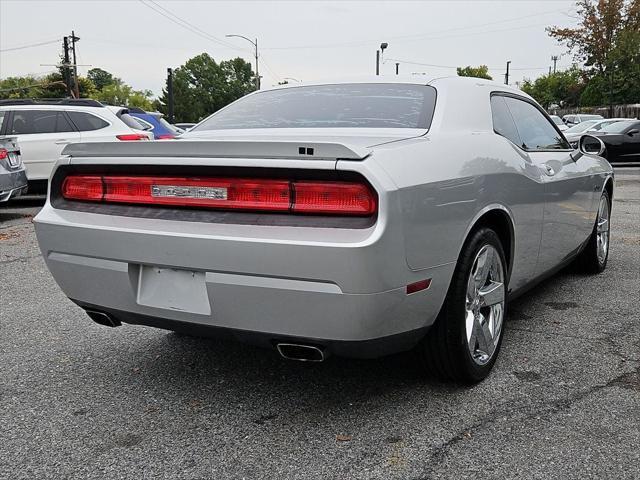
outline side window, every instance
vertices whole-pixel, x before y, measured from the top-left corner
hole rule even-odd
[[[71,124],[66,117],[63,112],[57,112],[56,128],[56,132],[76,132],[75,128]]]
[[[551,122],[547,119],[541,111],[529,102],[511,97],[503,97],[512,115],[524,149],[528,151],[563,149],[571,149],[566,141]]]
[[[6,111],[0,111],[0,134],[2,134],[5,121],[5,118],[8,118],[8,112]]]
[[[507,106],[504,97],[499,95],[491,95],[491,107],[494,131],[498,134],[506,138],[515,144],[522,147],[522,142],[520,138],[513,119]]]
[[[101,129],[107,127],[109,123],[98,117],[89,113],[69,111],[68,113],[73,122],[80,131],[92,131]]]
[[[75,131],[61,112],[50,110],[14,110],[12,126],[8,134],[38,134],[62,132]]]

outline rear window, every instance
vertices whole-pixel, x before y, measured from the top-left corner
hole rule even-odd
[[[148,130],[148,128],[139,122],[136,118],[132,116],[128,113],[123,113],[118,115],[118,118],[124,122],[127,126],[133,129],[140,130]]]
[[[109,123],[98,117],[89,113],[69,111],[67,112],[70,117],[72,121],[80,131],[91,131],[101,129],[107,127]]]
[[[436,93],[434,87],[419,85],[387,84],[340,84],[289,88],[260,92],[243,98],[205,120],[190,131],[226,129],[281,128],[417,128],[424,129],[429,128],[435,105]]]

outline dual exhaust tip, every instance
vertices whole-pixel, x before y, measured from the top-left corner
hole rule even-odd
[[[301,344],[287,343],[276,343],[277,352],[285,359],[306,362],[321,362],[325,360],[326,356],[323,350],[317,346]],[[121,322],[108,314],[103,312],[86,309],[86,313],[93,321],[101,325],[111,327],[117,327],[121,325]]]
[[[320,362],[324,361],[326,357],[324,351],[318,347],[310,345],[286,343],[278,343],[276,347],[281,356],[286,359],[307,362]]]
[[[121,322],[106,313],[98,311],[85,309],[85,311],[90,318],[95,322],[101,325],[109,327],[116,327],[121,326]]]

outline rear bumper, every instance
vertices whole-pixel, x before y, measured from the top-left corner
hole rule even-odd
[[[373,227],[361,229],[336,229],[217,224],[125,217],[54,209],[48,203],[35,220],[36,231],[43,255],[52,274],[66,295],[83,307],[111,314],[120,321],[208,335],[222,333],[244,341],[266,345],[276,341],[297,339],[320,345],[339,355],[372,357],[410,348],[434,321],[446,293],[454,266],[449,264],[414,272],[407,267],[400,227],[382,217]],[[406,285],[427,278],[432,279],[430,289],[406,295]],[[175,289],[156,279],[156,273],[176,279]],[[176,284],[193,282],[193,286],[185,289]]]
[[[376,358],[411,349],[423,338],[429,328],[425,327],[388,336],[365,340],[331,340],[324,338],[305,337],[257,331],[241,330],[235,328],[214,326],[206,324],[185,322],[139,314],[94,305],[79,301],[72,300],[86,311],[104,313],[117,325],[123,323],[153,327],[174,331],[194,336],[220,339],[240,342],[264,348],[274,348],[280,343],[289,343],[315,346],[321,349],[326,357],[332,355],[355,358]]]
[[[0,202],[5,202],[26,192],[27,184],[27,180],[24,169],[17,171],[11,171],[0,168]]]

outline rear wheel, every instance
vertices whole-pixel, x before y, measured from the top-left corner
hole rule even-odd
[[[610,217],[611,207],[610,198],[607,190],[604,190],[600,200],[596,221],[592,233],[584,250],[578,258],[577,263],[582,270],[588,273],[601,273],[606,267],[608,259],[610,240]]]
[[[440,378],[467,383],[475,383],[485,378],[491,370],[498,354],[502,340],[503,324],[506,312],[507,268],[503,247],[498,236],[492,229],[480,228],[472,234],[465,244],[459,260],[443,307],[436,321],[419,347],[419,352],[428,370]]]

